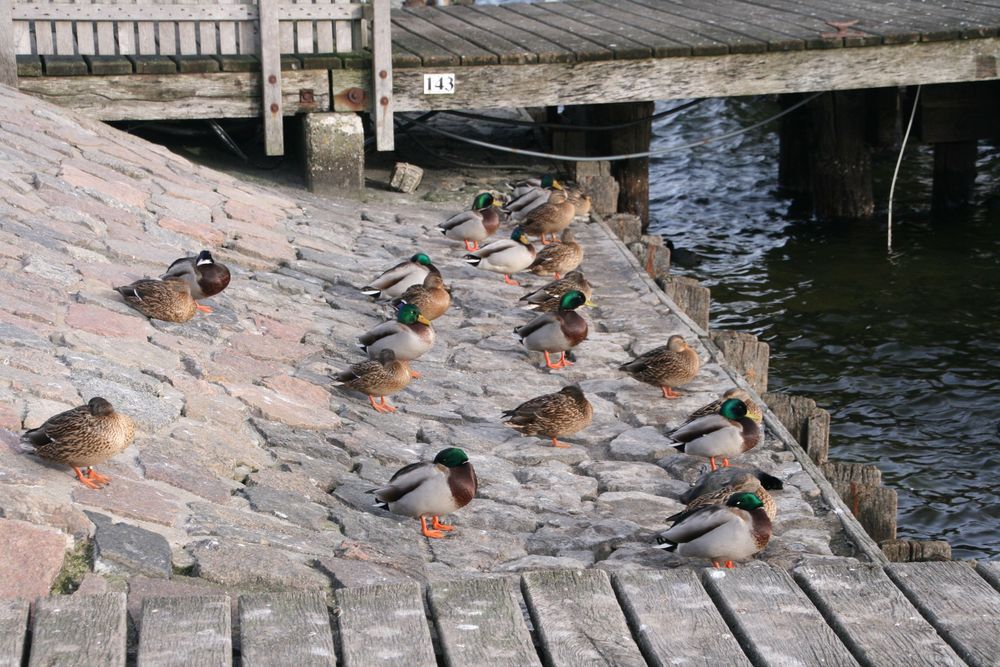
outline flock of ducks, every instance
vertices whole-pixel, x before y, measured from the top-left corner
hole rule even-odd
[[[463,242],[467,253],[462,259],[474,267],[504,275],[505,284],[518,285],[512,276],[527,271],[555,280],[521,297],[518,304],[536,316],[513,332],[525,349],[543,353],[547,369],[559,370],[573,363],[567,355],[588,337],[588,323],[576,310],[591,303],[592,287],[578,268],[585,253],[568,228],[576,216],[589,213],[590,198],[548,176],[519,184],[508,197],[483,192],[474,198],[470,209],[449,218],[438,227],[447,238]],[[696,412],[669,434],[681,452],[708,459],[711,468],[683,499],[688,509],[667,519],[674,524],[659,536],[660,547],[691,557],[710,559],[717,566],[749,557],[765,547],[770,536],[775,504],[767,490],[781,487],[781,481],[761,472],[729,467],[729,461],[757,445],[761,438],[762,412],[745,391],[734,389]],[[420,252],[382,272],[360,291],[366,296],[389,301],[396,315],[359,336],[358,345],[369,358],[331,376],[331,383],[366,394],[373,409],[384,414],[397,411],[386,398],[403,391],[418,374],[409,364],[435,345],[434,321],[448,312],[452,292],[427,254]],[[82,484],[97,490],[110,481],[92,468],[125,449],[134,438],[134,422],[97,396],[84,405],[54,416],[39,427],[25,432],[21,440],[43,458],[71,466]],[[440,539],[453,528],[440,520],[471,502],[478,485],[474,468],[465,452],[453,447],[440,451],[432,461],[412,463],[397,471],[386,485],[372,490],[378,507],[419,520],[422,535]],[[116,289],[129,305],[148,317],[174,322],[190,321],[197,310],[212,311],[197,301],[220,293],[230,282],[229,270],[205,251],[194,257],[177,259],[158,280],[146,278]],[[593,419],[593,408],[579,385],[569,385],[557,392],[534,397],[503,413],[505,424],[525,436],[548,437],[554,447],[569,447],[558,440],[587,428]],[[666,400],[681,395],[674,389],[695,380],[700,368],[699,356],[680,335],[672,335],[666,343],[620,366],[620,370],[639,381],[660,388]],[[509,237],[483,245],[507,218],[516,223]],[[538,252],[528,235],[538,237],[543,247]]]

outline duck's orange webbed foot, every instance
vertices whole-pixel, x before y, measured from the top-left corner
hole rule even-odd
[[[560,280],[561,278],[561,276],[559,272],[554,272],[554,279],[556,280]]]
[[[429,538],[444,538],[444,533],[439,530],[432,530],[428,528],[426,521],[426,517],[420,517],[421,529],[422,535]]]
[[[410,371],[410,375],[411,379],[420,379],[421,377],[421,373],[417,371],[411,369]]]
[[[721,566],[719,562],[714,560],[711,562],[713,563],[713,567],[718,568],[722,567]]]
[[[85,476],[79,467],[72,466],[79,481],[90,489],[99,490],[104,486],[99,482],[91,478],[89,474]],[[88,468],[88,474],[90,471]]]
[[[197,310],[207,313],[211,313],[214,311],[211,307],[200,304],[196,302],[195,304]]]
[[[562,448],[567,448],[572,447],[568,444],[562,443],[558,441],[555,437],[552,437],[551,439],[553,447]]]
[[[391,413],[396,412],[396,408],[388,403],[385,396],[380,397],[380,402],[376,402],[373,396],[369,396],[369,400],[373,408],[380,413]]]
[[[565,366],[558,362],[552,362],[549,351],[543,351],[547,368],[552,369],[560,369]]]
[[[88,479],[99,484],[103,485],[110,484],[111,480],[109,477],[100,474],[90,466],[87,469]]]
[[[668,386],[662,386],[661,389],[662,389],[663,397],[667,399],[674,399],[683,395],[675,390]]]
[[[727,560],[725,563],[725,567],[730,569],[734,569],[734,564],[732,560]]]
[[[723,457],[722,463],[722,467],[728,467],[730,466],[728,458]]]
[[[520,283],[517,281],[512,279],[509,274],[504,274],[504,282],[509,285],[520,286]]]
[[[466,240],[463,240],[465,247],[465,248],[468,252],[472,252],[476,250],[477,249],[475,245],[470,240],[464,239]]]
[[[710,467],[712,471],[716,471],[717,469],[717,465],[716,465],[714,457],[709,457]]]
[[[454,526],[452,525],[441,523],[438,516],[432,516],[432,528],[437,530],[446,531],[450,531],[454,530]]]

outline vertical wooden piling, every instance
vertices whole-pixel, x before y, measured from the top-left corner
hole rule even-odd
[[[810,141],[810,112],[808,107],[801,107],[781,118],[779,130],[779,167],[778,172],[779,186],[782,191],[795,198],[804,198],[810,195],[809,153]],[[779,106],[784,110],[801,101],[805,94],[795,93],[779,95]]]
[[[12,3],[8,1],[1,1],[0,6],[0,83],[17,88],[17,70],[15,52],[14,26],[12,16]]]
[[[809,104],[814,135],[814,142],[810,155],[810,173],[815,215],[821,219],[853,219],[870,217],[874,211],[874,203],[870,149],[866,139],[866,97],[864,91],[843,91],[824,94]]]
[[[977,171],[976,167],[977,141],[965,141],[934,143],[934,158],[932,200],[932,212],[944,212],[968,206],[972,202]]]
[[[593,105],[588,114],[593,125],[613,125],[632,123],[626,127],[610,131],[591,132],[588,150],[593,155],[619,155],[645,152],[649,150],[652,131],[653,102],[636,102]],[[649,157],[612,161],[611,172],[619,185],[618,212],[636,214],[642,221],[642,229],[644,233],[649,226]]]

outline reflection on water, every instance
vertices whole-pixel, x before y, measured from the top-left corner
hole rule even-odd
[[[995,199],[969,213],[933,222],[928,215],[931,165],[929,149],[910,147],[896,192],[893,254],[886,254],[884,215],[876,222],[825,224],[791,218],[788,200],[777,195],[777,124],[733,138],[654,159],[651,165],[652,227],[682,247],[697,251],[701,261],[691,269],[674,269],[702,280],[713,292],[712,326],[752,331],[771,345],[771,388],[810,396],[832,413],[831,457],[839,460],[877,464],[887,484],[899,491],[899,536],[950,541],[957,559],[1000,555],[1000,510],[997,487],[1000,482],[1000,411],[995,401],[1000,387],[1000,210]],[[750,124],[778,111],[772,100],[749,99],[710,100],[678,116],[656,122],[654,148],[684,143]],[[1000,172],[1000,150],[981,146],[979,194],[985,198]],[[876,192],[884,205],[888,174],[876,178]],[[677,103],[659,104],[657,111]]]

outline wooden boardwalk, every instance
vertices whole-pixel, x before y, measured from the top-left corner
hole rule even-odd
[[[833,562],[799,567],[791,574],[760,563],[731,570],[603,571],[552,570],[494,579],[471,579],[430,584],[425,591],[417,584],[390,584],[335,591],[335,599],[327,601],[322,593],[243,594],[235,607],[228,596],[146,598],[133,619],[138,631],[138,645],[129,647],[126,599],[124,593],[47,598],[36,603],[29,634],[27,603],[0,601],[0,667],[47,665],[100,667],[124,664],[134,656],[139,667],[249,665],[434,667],[607,665],[618,667],[649,665],[760,666],[855,665],[1000,666],[1000,563],[935,562],[876,566]]]

